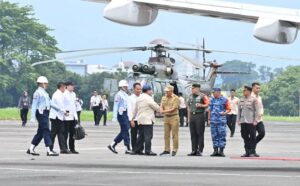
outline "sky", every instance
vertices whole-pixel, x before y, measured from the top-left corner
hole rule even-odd
[[[172,46],[182,45],[181,42],[192,43],[196,43],[197,39],[201,41],[204,36],[207,48],[225,50],[251,52],[267,55],[292,57],[299,58],[300,41],[299,37],[293,44],[285,45],[272,44],[259,41],[252,36],[254,24],[195,16],[191,15],[179,14],[161,11],[153,24],[145,27],[135,27],[118,24],[105,19],[102,15],[105,4],[87,2],[79,0],[7,0],[24,6],[29,5],[33,6],[35,15],[39,22],[54,30],[49,33],[54,36],[58,42],[58,47],[62,50],[69,50],[89,48],[115,47],[136,46],[144,46],[149,44],[149,42],[157,38],[163,38],[170,42]],[[113,54],[83,58],[84,62],[90,64],[100,64],[110,66],[120,61],[146,62],[151,52],[135,52],[133,53],[123,53]],[[265,65],[273,67],[285,67],[291,65],[300,65],[300,62],[280,61],[254,57],[229,54],[222,54],[212,53],[207,56],[207,60],[216,60],[220,63],[236,59],[248,62],[253,62],[258,66]],[[248,3],[298,9],[300,10],[300,0],[266,0],[262,1],[256,0],[227,0],[233,2]],[[195,53],[191,52],[183,53],[191,57],[195,57]]]

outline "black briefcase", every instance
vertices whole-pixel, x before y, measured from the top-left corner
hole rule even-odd
[[[80,140],[84,138],[85,138],[86,133],[85,132],[84,128],[79,124],[76,124],[75,128],[75,132],[73,138],[76,140]]]

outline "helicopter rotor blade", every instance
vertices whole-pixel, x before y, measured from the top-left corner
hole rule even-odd
[[[98,48],[82,49],[71,50],[65,51],[61,51],[56,54],[74,53],[81,52],[98,51],[104,51],[117,50],[115,51],[122,50],[130,50],[135,51],[142,50],[140,51],[148,50],[149,47],[145,46],[140,46],[142,47],[119,47],[103,48]]]
[[[201,49],[193,48],[175,47],[166,47],[166,49],[170,50],[181,51],[179,50],[186,51],[204,51],[206,53],[223,53],[230,54],[243,55],[259,57],[263,58],[267,58],[275,60],[279,60],[296,61],[300,61],[300,58],[294,58],[281,56],[277,56],[265,55],[257,53],[248,52],[230,51],[226,50],[208,49]]]
[[[224,50],[218,50],[212,49],[214,50],[209,49],[209,51],[217,53],[227,53],[241,55],[253,56],[257,57],[266,58],[277,60],[281,60],[296,61],[300,61],[300,58],[293,58],[281,56],[273,56],[260,54],[256,53],[246,52],[230,51]]]
[[[97,55],[101,55],[115,53],[128,52],[135,51],[131,49],[126,48],[128,49],[123,48],[125,49],[120,50],[106,51],[100,51],[92,53],[82,54],[78,55],[74,55],[65,57],[57,58],[49,60],[47,60],[36,62],[31,64],[31,66],[35,66],[37,65],[49,63],[56,62],[61,62],[66,60],[75,59],[83,57],[93,56]]]
[[[183,61],[183,62],[191,64],[193,67],[201,69],[206,67],[202,66],[204,65],[195,60],[179,53],[178,52],[174,52],[174,54],[178,55]]]

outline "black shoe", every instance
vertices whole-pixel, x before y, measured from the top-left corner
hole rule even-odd
[[[253,153],[255,157],[260,157],[260,155],[255,152]]]
[[[173,151],[172,152],[172,156],[176,156],[177,152]]]
[[[198,151],[196,152],[196,156],[202,156],[202,152]]]
[[[143,155],[145,154],[141,151],[137,151],[136,154],[139,155]]]
[[[59,154],[53,151],[49,151],[51,152],[47,152],[47,156],[59,156]]]
[[[241,155],[241,157],[249,157],[250,153],[249,155],[249,149],[245,149],[245,154]]]
[[[218,148],[214,148],[214,152],[209,156],[214,157],[219,156],[218,152]]]
[[[62,150],[61,149],[60,154],[72,154],[72,152],[68,150]]]
[[[249,157],[258,157],[260,156],[256,153],[255,149],[250,149],[249,152]]]
[[[234,134],[231,134],[230,137],[234,137]]]
[[[29,154],[33,155],[34,156],[39,156],[40,154],[35,152],[34,150],[32,151],[31,152],[29,148],[26,153]]]
[[[187,125],[184,126],[187,127],[188,127],[188,123]]]
[[[220,155],[218,156],[225,157],[224,150],[224,148],[220,148],[220,150],[218,154]]]
[[[160,156],[165,155],[169,155],[171,153],[168,151],[162,151],[164,152],[160,153]]]
[[[148,156],[157,156],[157,154],[151,151],[150,152],[146,152],[145,155]]]
[[[197,151],[192,151],[191,153],[187,154],[187,156],[197,156]]]
[[[114,153],[117,154],[118,153],[113,146],[109,145],[110,146],[107,146],[109,150],[110,150]]]
[[[131,150],[130,155],[138,155],[138,153],[134,151],[132,151]]]
[[[126,149],[125,154],[130,154],[134,151],[128,150],[127,150]]]
[[[73,154],[78,154],[80,153],[75,150],[71,150],[69,151]]]

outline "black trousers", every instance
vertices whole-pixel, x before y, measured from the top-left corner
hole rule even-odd
[[[141,128],[141,126],[140,124],[139,126],[137,121],[135,121],[135,127],[131,127],[130,133],[131,135],[131,141],[132,149],[134,148],[137,142],[138,137],[140,128]],[[144,149],[144,145],[141,147],[143,152]]]
[[[72,121],[64,121],[64,128],[65,126],[64,131],[65,129],[64,134],[65,139],[66,143],[68,140],[69,148],[71,151],[75,150],[75,141],[73,135],[74,137],[75,129],[76,121],[74,120],[70,120]]]
[[[95,125],[99,125],[101,117],[100,119],[101,115],[100,110],[100,107],[99,106],[96,106],[92,107],[92,108],[94,115],[94,119]]]
[[[101,121],[103,115],[103,124],[105,127],[107,120],[107,110],[100,110],[100,117],[99,121]]]
[[[250,123],[251,124],[247,123],[242,123],[241,126],[241,135],[244,141],[244,145],[245,149],[255,149],[256,145],[256,129],[254,125]]]
[[[205,113],[198,113],[194,115],[192,114],[191,113],[190,124],[189,124],[191,139],[192,147],[192,151],[196,152],[197,151],[201,152],[202,154],[204,147],[204,141],[205,123]]]
[[[80,118],[81,112],[82,111],[78,111],[77,110],[78,120],[79,125],[81,122]]]
[[[180,124],[180,126],[183,126],[184,124],[184,117],[187,117],[187,109],[186,108],[183,108],[179,109]]]
[[[22,122],[23,127],[27,122],[27,117],[29,108],[28,110],[28,108],[24,108],[20,110],[20,115]]]
[[[145,153],[147,153],[151,152],[151,141],[153,137],[153,124],[151,125],[139,125],[139,133],[138,138],[133,150],[135,152],[142,152],[145,144]]]
[[[256,137],[256,144],[258,144],[265,136],[265,127],[263,122],[262,121],[258,123],[256,127],[256,132],[257,130],[258,134]]]
[[[60,149],[60,151],[64,151],[67,150],[67,146],[64,134],[65,126],[64,127],[64,122],[57,118],[55,119],[50,119],[51,123],[51,132],[50,130],[51,135],[52,145],[50,147],[51,150],[53,150],[55,140],[56,134],[58,138],[58,142]]]
[[[231,135],[234,135],[235,131],[236,123],[237,115],[232,114],[228,114],[230,115],[227,115],[227,125],[229,128],[231,132]]]

